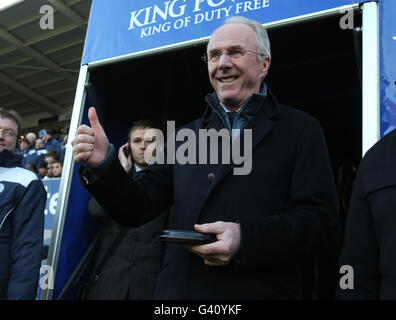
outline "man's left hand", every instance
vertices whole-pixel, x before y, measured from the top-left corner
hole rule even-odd
[[[206,265],[215,266],[226,266],[238,252],[241,244],[241,232],[240,225],[236,223],[218,221],[218,222],[196,225],[194,227],[196,231],[204,233],[211,233],[216,234],[217,241],[209,244],[201,245],[187,245],[188,249],[193,253],[202,257]]]

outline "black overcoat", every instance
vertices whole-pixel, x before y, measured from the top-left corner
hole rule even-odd
[[[361,161],[355,181],[347,217],[344,243],[340,259],[340,267],[345,266],[345,278],[341,279],[337,294],[339,299],[396,299],[396,170],[396,130],[393,130],[374,145],[366,154]]]
[[[262,105],[258,112],[245,128],[252,130],[252,169],[249,175],[233,175],[234,164],[187,164],[155,164],[138,174],[133,183],[126,175],[116,156],[99,179],[92,180],[88,171],[83,169],[79,173],[85,177],[80,180],[87,189],[119,223],[132,226],[141,225],[174,204],[174,210],[168,221],[171,229],[193,230],[194,224],[221,221],[231,222],[239,220],[242,234],[241,248],[237,257],[229,265],[222,267],[207,266],[199,256],[193,254],[182,245],[174,244],[167,246],[164,264],[157,283],[156,298],[163,299],[281,299],[300,298],[302,285],[301,266],[306,259],[311,259],[321,252],[334,249],[336,222],[336,195],[326,144],[319,122],[306,113],[278,104],[270,91],[268,96],[252,95],[248,103]],[[199,136],[199,129],[221,129],[225,126],[210,104],[202,117],[186,126]],[[216,94],[206,98],[208,104],[218,102]],[[184,142],[176,141],[176,150]],[[86,177],[90,183],[86,184]]]

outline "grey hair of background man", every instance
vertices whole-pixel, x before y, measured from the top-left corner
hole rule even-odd
[[[30,137],[33,141],[34,144],[37,138],[36,134],[32,132],[30,132],[26,134],[26,138],[30,141]]]
[[[250,26],[254,30],[257,44],[257,49],[258,53],[264,54],[266,56],[271,57],[270,43],[267,31],[259,22],[247,18],[242,16],[234,16],[229,18],[228,18],[222,26],[232,23],[239,23],[244,24]],[[258,59],[262,61],[262,56],[257,54]]]

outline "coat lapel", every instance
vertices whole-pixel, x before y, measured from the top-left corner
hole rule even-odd
[[[272,93],[268,90],[268,96],[262,101],[263,98],[257,95],[253,96],[251,103],[263,103],[260,109],[253,119],[248,123],[245,129],[252,129],[252,152],[256,147],[265,137],[270,131],[273,126],[277,116],[279,115],[280,109],[278,104]],[[232,170],[238,165],[230,164],[220,164],[214,174],[215,176],[206,193],[198,211],[198,216],[200,215],[207,199],[211,193],[222,179],[229,174],[233,174]],[[210,129],[214,127],[217,131],[222,129],[220,121],[216,121],[213,124],[211,120],[207,125]],[[243,130],[241,130],[240,138],[234,141],[233,145],[236,143],[240,143],[243,145],[245,135]],[[249,156],[245,151],[245,157]]]

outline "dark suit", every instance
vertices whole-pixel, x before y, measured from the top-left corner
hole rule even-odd
[[[122,300],[126,299],[131,300],[153,299],[156,285],[156,280],[160,269],[161,257],[163,249],[158,237],[162,230],[165,228],[167,212],[163,213],[158,217],[146,224],[137,228],[130,228],[120,225],[113,220],[108,215],[93,197],[89,203],[88,208],[90,214],[104,220],[104,224],[98,249],[96,253],[95,263],[96,267],[101,264],[106,254],[118,236],[122,234],[123,239],[108,259],[102,270],[100,270],[98,279],[92,286],[89,291],[88,300]],[[131,180],[135,173],[133,165],[130,174]]]
[[[335,190],[325,141],[318,121],[303,112],[279,105],[271,93],[267,98],[254,94],[248,103],[262,106],[246,128],[253,130],[252,172],[248,175],[233,175],[233,164],[182,165],[178,164],[153,165],[137,176],[134,183],[129,180],[115,156],[112,163],[98,180],[84,186],[106,207],[113,208],[114,217],[119,223],[127,225],[141,225],[174,204],[174,211],[169,220],[171,229],[193,230],[193,224],[220,221],[231,222],[239,220],[242,234],[241,249],[235,260],[225,267],[206,266],[200,257],[193,254],[181,245],[168,245],[164,265],[157,282],[156,297],[162,299],[279,299],[300,298],[302,289],[301,262],[307,259],[314,259],[319,251],[326,252],[335,248],[335,215],[336,209]],[[194,131],[197,137],[200,128],[220,130],[225,126],[211,106],[207,109],[202,117],[186,126]],[[214,94],[206,99],[209,104],[218,103],[218,97]],[[81,170],[81,175],[90,176],[88,170]],[[182,142],[176,142],[176,149]],[[133,198],[137,201],[124,200]]]
[[[396,130],[394,130],[374,145],[366,154],[362,160],[356,177],[347,218],[343,250],[340,259],[340,265],[348,265],[353,268],[354,282],[354,289],[338,289],[338,298],[343,299],[396,299],[396,161]]]

